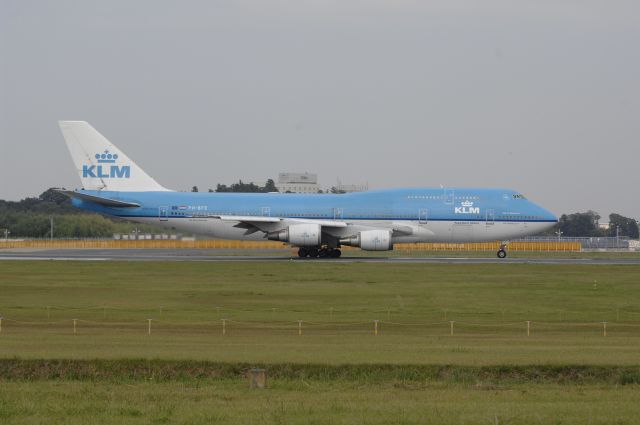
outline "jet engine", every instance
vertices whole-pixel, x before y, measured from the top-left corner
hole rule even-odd
[[[391,231],[385,230],[366,230],[368,231],[363,231],[352,237],[340,240],[340,244],[343,245],[359,247],[363,250],[374,251],[384,251],[393,249],[393,245],[391,237]]]
[[[267,238],[271,240],[286,242],[299,247],[317,247],[321,245],[321,225],[317,224],[297,224],[286,227],[288,228],[278,231],[268,233]]]

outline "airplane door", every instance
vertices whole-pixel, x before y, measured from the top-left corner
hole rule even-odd
[[[159,209],[159,221],[168,221],[168,210],[169,210],[168,206],[160,206]]]
[[[334,220],[341,220],[343,217],[343,209],[341,208],[333,208]]]
[[[418,219],[419,224],[427,224],[428,222],[428,209],[424,208],[423,208],[419,210]]]
[[[452,189],[445,189],[444,192],[444,203],[448,205],[452,205],[454,202],[454,190]]]
[[[261,210],[261,215],[264,216],[269,217],[271,215],[271,211],[270,207],[262,207]]]
[[[493,225],[495,221],[495,211],[492,209],[488,209],[486,212],[486,225]]]

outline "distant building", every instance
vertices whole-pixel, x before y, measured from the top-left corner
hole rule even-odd
[[[362,185],[354,184],[343,184],[339,178],[338,177],[336,187],[335,185],[336,192],[341,193],[363,192],[368,190],[368,183]]]
[[[286,172],[284,173],[279,173],[276,185],[277,188],[280,193],[307,193],[307,194],[320,192],[320,188],[317,182],[317,174],[311,173],[298,173]]]
[[[339,183],[336,187],[335,185],[336,190],[341,193],[361,192],[369,190],[368,189],[368,184],[361,185],[351,184],[343,184]]]

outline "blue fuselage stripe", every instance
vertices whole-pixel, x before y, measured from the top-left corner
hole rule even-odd
[[[270,216],[284,218],[316,220],[385,221],[424,221],[478,222],[551,223],[558,221],[553,214],[509,189],[485,189],[463,188],[446,189],[434,188],[410,188],[372,191],[338,195],[260,194],[167,192],[125,192],[81,191],[89,195],[137,204],[141,207],[110,207],[91,202],[74,199],[74,205],[93,211],[125,218],[204,218],[221,215],[246,216]]]

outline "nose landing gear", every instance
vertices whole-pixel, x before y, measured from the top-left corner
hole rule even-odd
[[[497,252],[497,257],[501,259],[506,258],[507,256],[507,250],[506,252],[507,245],[506,243],[502,243],[500,246],[499,250]]]

